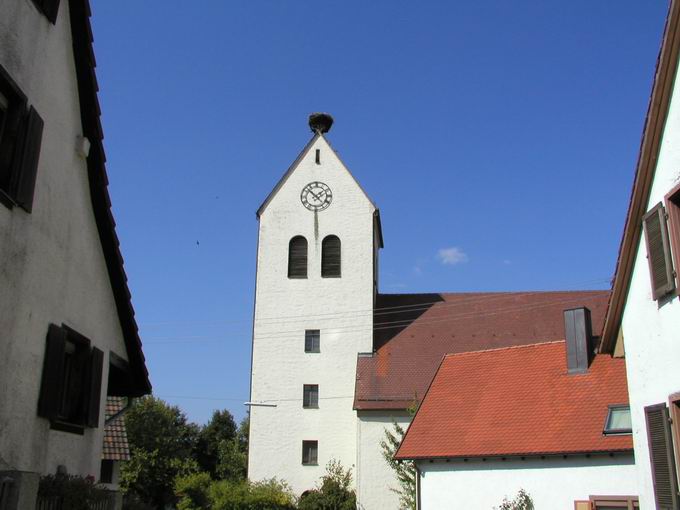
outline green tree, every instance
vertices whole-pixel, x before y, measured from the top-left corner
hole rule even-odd
[[[298,504],[298,510],[356,510],[356,496],[355,492],[351,487],[352,478],[351,469],[344,470],[341,464],[335,460],[331,460],[326,467],[326,474],[322,477],[320,485],[316,489],[309,491],[302,496]]]
[[[385,437],[380,443],[383,457],[395,473],[400,488],[395,488],[391,487],[390,490],[398,494],[401,507],[403,509],[416,510],[416,470],[414,461],[397,461],[394,457],[405,435],[405,430],[394,420],[392,430],[385,428]]]
[[[198,429],[196,425],[187,422],[186,416],[176,406],[170,406],[162,400],[152,397],[145,397],[135,401],[125,416],[126,426],[131,455],[131,460],[123,464],[121,472],[121,486],[131,500],[136,500],[159,508],[175,503],[174,488],[175,478],[198,471],[198,466],[192,455],[196,447]]]
[[[200,431],[196,451],[196,457],[200,467],[204,471],[208,472],[214,478],[218,478],[218,464],[220,463],[221,451],[228,454],[232,451],[230,445],[237,437],[237,426],[231,413],[227,410],[215,410],[210,420]]]
[[[216,469],[217,478],[235,481],[246,479],[247,467],[248,437],[249,426],[248,417],[246,417],[241,422],[234,438],[230,440],[221,440],[218,447],[218,457]]]

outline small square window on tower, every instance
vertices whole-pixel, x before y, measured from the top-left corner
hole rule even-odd
[[[305,384],[307,385],[303,385],[303,408],[318,408],[319,386],[315,384],[316,385],[309,385]]]
[[[305,352],[310,353],[320,353],[320,330],[305,330]]]
[[[303,440],[302,445],[302,465],[318,465],[318,441],[314,440]]]

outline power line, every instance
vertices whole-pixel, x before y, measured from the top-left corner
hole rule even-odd
[[[343,327],[329,328],[324,329],[324,334],[343,333],[343,334],[372,332],[409,326],[410,324],[415,323],[420,326],[462,320],[462,319],[486,317],[509,313],[536,310],[554,306],[573,303],[574,299],[565,299],[538,304],[524,305],[512,307],[500,308],[482,312],[468,312],[460,314],[450,314],[444,317],[440,317],[423,320],[406,319],[394,321],[388,321],[374,324],[372,328],[359,328],[355,325],[348,325]],[[222,341],[227,339],[222,338],[195,336],[197,337],[183,337],[173,338],[169,337],[165,340],[161,338],[145,342],[145,344],[176,343],[192,343],[196,340],[203,340]],[[296,339],[300,337],[302,331],[298,329],[266,334],[255,334],[256,338],[260,340],[287,339]]]
[[[369,309],[350,310],[337,312],[328,312],[317,314],[309,314],[258,318],[256,323],[265,323],[272,322],[277,324],[285,322],[289,319],[306,319],[320,317],[331,317],[341,315],[362,313],[379,315],[410,311],[412,309],[434,305],[443,302],[442,300],[435,301],[383,307],[377,307]],[[517,296],[541,293],[580,292],[571,290],[559,290],[555,291],[530,291],[508,292],[470,292],[450,293],[453,294],[468,294],[465,298],[459,297],[458,302],[468,299],[472,301],[506,297],[510,294]],[[252,319],[235,319],[228,321],[166,321],[158,322],[140,323],[140,326],[166,325],[177,324],[212,324],[216,325],[225,324],[233,324],[252,323]],[[611,281],[611,278],[603,278],[575,283],[573,286],[597,283],[607,283]],[[450,294],[433,292],[424,294]],[[493,297],[488,296],[493,293]],[[419,294],[411,294],[415,296]],[[452,305],[457,303],[449,303]]]

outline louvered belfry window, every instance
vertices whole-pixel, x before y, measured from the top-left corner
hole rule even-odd
[[[322,243],[322,277],[341,277],[341,241],[336,235],[330,235],[325,237]]]
[[[643,217],[643,223],[647,248],[647,254],[652,285],[652,291],[653,299],[656,300],[675,290],[675,275],[671,257],[669,237],[665,210],[662,204],[659,203]]]
[[[297,236],[292,238],[289,244],[288,271],[288,278],[307,278],[307,258],[308,244],[306,239],[302,236]]]
[[[644,408],[645,412],[647,425],[648,441],[652,471],[652,475],[657,509],[662,510],[675,510],[679,508],[678,488],[675,461],[673,451],[673,446],[668,409],[665,404],[658,404]]]

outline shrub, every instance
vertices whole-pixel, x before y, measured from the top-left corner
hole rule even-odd
[[[520,489],[516,497],[511,501],[509,501],[506,496],[498,510],[534,510],[534,507],[532,499],[529,495],[524,489]]]
[[[63,474],[49,475],[41,477],[38,490],[38,498],[42,500],[47,500],[61,503],[61,508],[67,508],[70,510],[89,510],[92,506],[108,499],[110,494],[109,491],[94,484],[94,479],[91,477],[84,478],[79,476],[74,476]]]
[[[313,490],[307,492],[301,497],[298,506],[299,510],[356,510],[356,494],[351,488],[352,477],[350,468],[345,471],[339,462],[335,460],[331,460],[326,467],[326,474],[322,477],[320,486]]]
[[[295,499],[287,484],[274,478],[263,482],[253,483],[246,481],[235,482],[226,480],[214,482],[210,485],[209,497],[212,510],[295,510]]]
[[[177,506],[177,510],[208,510],[210,507],[209,493],[211,482],[211,478],[208,472],[200,472],[177,478],[175,482],[175,493],[179,500]]]

